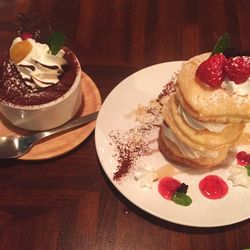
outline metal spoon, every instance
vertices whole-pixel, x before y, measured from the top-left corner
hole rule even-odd
[[[61,132],[84,125],[96,119],[99,112],[95,112],[88,115],[84,116],[74,119],[63,125],[54,129],[47,131],[38,132],[31,135],[25,136],[14,136],[0,137],[0,158],[16,158],[28,152],[35,143],[44,138]]]

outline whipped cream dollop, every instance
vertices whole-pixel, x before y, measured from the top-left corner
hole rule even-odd
[[[159,178],[159,177],[156,172],[152,170],[148,170],[144,168],[139,168],[134,174],[134,176],[135,180],[139,182],[140,187],[146,187],[150,189],[152,188],[153,182]]]
[[[245,167],[241,166],[233,166],[230,170],[230,175],[228,176],[228,180],[231,180],[233,182],[233,186],[241,186],[247,188],[249,188],[250,184],[250,177],[248,176],[247,169]]]
[[[164,124],[163,125],[164,135],[170,140],[175,143],[184,156],[188,157],[193,159],[202,157],[217,158],[218,156],[218,151],[207,151],[195,150],[191,148],[187,145],[179,140],[169,127]]]
[[[67,64],[67,61],[63,57],[65,53],[62,49],[55,55],[52,54],[47,44],[42,44],[37,42],[33,39],[27,39],[29,43],[30,43],[32,47],[29,53],[20,61],[15,64],[17,68],[25,82],[27,86],[31,87],[32,89],[39,88],[45,88],[58,83],[59,81],[59,77],[63,72],[63,65]],[[9,51],[18,43],[23,40],[19,37],[18,37],[13,40],[12,46]]]
[[[237,84],[233,81],[232,81],[227,78],[226,77],[222,83],[221,87],[226,90],[231,94],[236,94],[240,96],[244,96],[250,94],[250,78],[248,78],[248,80],[242,83],[238,84]]]
[[[178,111],[187,123],[188,124],[193,128],[197,130],[202,130],[206,129],[212,132],[218,133],[222,131],[223,131],[226,126],[226,124],[214,123],[205,122],[201,122],[192,117],[186,112],[185,111],[181,106],[178,107]]]

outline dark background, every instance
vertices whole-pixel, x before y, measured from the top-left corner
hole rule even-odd
[[[117,192],[107,179],[96,156],[93,132],[89,138],[74,150],[58,158],[42,161],[0,160],[0,249],[7,250],[19,249],[23,250],[34,249],[125,249],[192,249],[234,250],[250,247],[250,220],[226,227],[205,229],[185,227],[160,220],[138,209]],[[11,41],[17,35],[16,16],[19,11],[25,12],[39,10],[55,30],[64,32],[67,37],[67,45],[74,50],[80,60],[83,70],[94,80],[104,100],[109,93],[122,79],[144,67],[162,62],[187,59],[197,54],[210,51],[220,35],[226,32],[230,33],[234,46],[241,49],[249,49],[250,35],[250,0],[244,0],[87,0],[45,0],[41,1],[15,0],[6,1],[0,0],[0,38],[1,58],[5,55]]]

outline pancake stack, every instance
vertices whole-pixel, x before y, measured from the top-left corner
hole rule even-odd
[[[163,107],[163,111],[164,121],[161,127],[159,137],[159,149],[168,160],[176,162],[182,165],[194,168],[209,168],[217,166],[225,160],[227,156],[229,148],[237,143],[245,127],[245,122],[250,121],[250,95],[237,95],[222,87],[224,85],[215,88],[203,83],[196,75],[197,70],[201,63],[205,61],[209,58],[211,53],[206,53],[194,57],[183,63],[181,70],[177,77],[177,90],[168,100]]]

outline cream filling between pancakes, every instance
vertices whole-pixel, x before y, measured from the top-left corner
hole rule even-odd
[[[177,146],[183,155],[189,158],[193,158],[192,159],[203,157],[208,158],[216,158],[219,156],[219,152],[217,151],[205,151],[195,150],[191,148],[187,145],[179,140],[172,131],[171,129],[164,124],[163,125],[164,136],[170,140],[177,145]]]
[[[224,130],[224,128],[228,125],[224,124],[216,123],[211,123],[205,122],[207,123],[201,122],[192,117],[186,112],[185,111],[181,105],[178,106],[178,111],[187,123],[193,128],[197,130],[202,130],[206,129],[212,132],[218,133]]]

